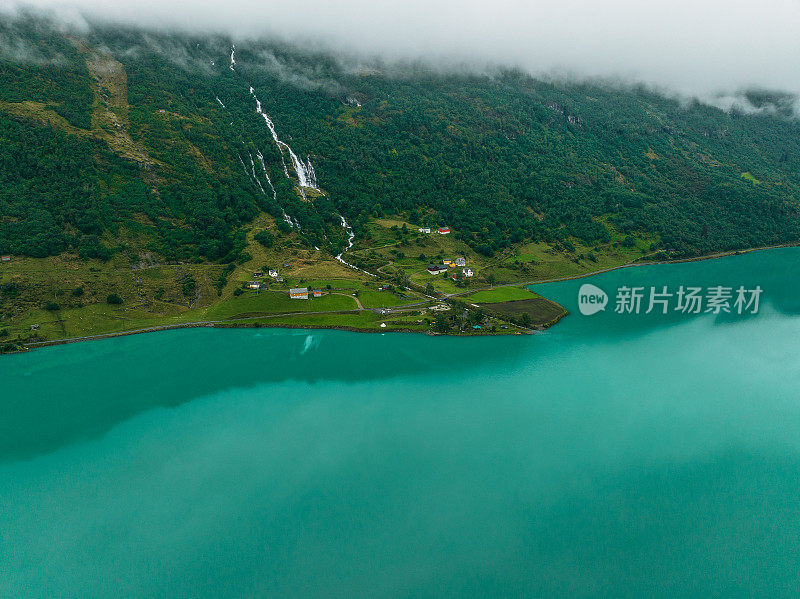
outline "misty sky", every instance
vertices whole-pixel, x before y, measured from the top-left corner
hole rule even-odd
[[[24,4],[58,9],[65,17],[75,20],[79,11],[96,19],[161,27],[227,32],[240,39],[274,33],[293,40],[311,40],[325,46],[390,58],[427,58],[435,62],[499,63],[517,66],[535,74],[564,74],[632,79],[668,87],[679,92],[701,95],[716,92],[731,92],[749,85],[800,92],[800,0],[767,0],[743,2],[735,0],[662,0],[655,2],[624,0],[389,0],[228,0],[202,1],[180,0],[32,0]],[[7,8],[13,0],[0,0]]]

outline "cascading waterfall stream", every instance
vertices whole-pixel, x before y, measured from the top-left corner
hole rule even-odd
[[[285,175],[289,178],[289,174],[285,161],[283,161],[284,151],[288,153],[298,180],[298,188],[304,200],[307,200],[305,189],[312,189],[320,193],[314,169],[309,157],[306,162],[299,158],[289,145],[280,139],[278,135],[273,121],[263,109],[262,105],[251,86],[249,90],[256,103],[256,111],[264,120],[281,154],[283,165]]]
[[[273,193],[273,199],[277,200],[277,194],[266,168],[264,159],[262,153],[257,149],[256,154],[262,168],[263,174],[267,182]]]
[[[252,176],[259,188],[262,194],[267,194],[266,193],[256,173],[255,164],[251,153],[248,152],[249,157],[251,166],[251,172]]]
[[[360,268],[344,260],[343,255],[346,252],[353,246],[354,242],[355,234],[343,215],[339,214],[341,220],[341,224],[348,236],[348,245],[342,252],[335,257],[335,259],[344,265],[373,277],[377,277],[378,276]]]
[[[257,175],[254,161],[251,153],[248,150],[248,154],[251,163],[251,167],[249,171],[242,158],[241,155],[237,155],[240,163],[245,173],[255,182],[262,194],[267,194]],[[273,199],[277,201],[277,193],[267,170],[263,156],[259,149],[255,152],[260,164],[262,173],[273,194]],[[282,219],[292,228],[301,229],[299,222],[290,216],[282,208]],[[227,109],[224,103],[216,96],[216,101],[225,109]]]
[[[336,259],[343,263],[348,264],[342,259],[343,253],[347,251],[353,246],[353,242],[355,235],[352,229],[349,225],[344,217],[340,213],[341,225],[345,230],[348,236],[348,245],[340,254],[336,256]]]
[[[285,159],[285,152],[289,154],[293,169],[297,177],[297,187],[304,201],[308,200],[305,190],[310,189],[324,195],[318,186],[316,174],[309,155],[303,162],[286,142],[282,141],[278,136],[274,122],[264,110],[260,101],[257,96],[253,87],[249,85],[249,92],[256,104],[256,112],[263,118],[280,153],[282,166],[286,178],[291,180]],[[344,260],[343,255],[353,246],[355,234],[343,216],[339,214],[341,225],[348,237],[347,246],[340,254],[335,257],[337,261],[349,267],[374,277],[377,276],[353,265]],[[260,150],[256,150],[256,156],[261,164],[262,172],[273,193],[273,198],[277,200],[277,193],[267,171],[264,159]],[[300,228],[299,222],[282,210],[284,221],[292,227]],[[250,153],[252,175],[262,193],[266,193],[256,174],[254,161]],[[235,72],[235,45],[232,45],[230,59],[230,69]],[[225,107],[221,100],[217,98],[218,103]],[[246,168],[240,156],[240,161],[247,172]]]

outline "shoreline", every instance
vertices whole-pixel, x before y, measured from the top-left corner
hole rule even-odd
[[[175,330],[199,328],[228,329],[255,329],[259,328],[305,330],[336,330],[350,332],[375,334],[398,333],[425,335],[433,337],[469,337],[533,335],[541,331],[536,329],[525,331],[486,333],[478,335],[460,335],[441,333],[404,328],[382,329],[370,329],[339,325],[288,324],[284,323],[276,324],[261,323],[245,324],[229,324],[224,321],[207,321],[164,325],[130,330],[78,337],[49,340],[26,343],[22,345],[23,349],[5,354],[9,355],[23,353],[39,348],[92,341],[98,341],[112,338]],[[567,312],[552,321],[539,326],[545,329],[557,323]]]
[[[499,284],[493,286],[476,288],[468,291],[449,295],[446,297],[460,297],[482,291],[506,287],[526,287],[535,285],[568,281],[590,277],[621,269],[642,266],[651,266],[677,264],[717,259],[755,252],[800,247],[800,241],[793,243],[759,247],[740,250],[734,250],[686,258],[671,260],[633,262],[580,274],[548,279]]]
[[[264,323],[242,324],[230,324],[225,321],[202,321],[153,326],[145,328],[68,338],[41,341],[22,344],[21,349],[7,354],[23,353],[38,348],[89,341],[93,341],[140,334],[189,328],[243,329],[250,328],[274,328],[320,330],[338,330],[362,333],[407,333],[434,336],[474,337],[479,336],[513,336],[523,334],[533,335],[549,329],[570,313],[564,308],[564,313],[551,321],[538,326],[525,332],[519,331],[512,333],[484,333],[480,335],[454,335],[407,329],[375,330],[348,326],[301,324],[274,324]],[[446,298],[455,298],[484,290],[506,287],[527,287],[536,285],[582,279],[621,269],[639,266],[651,266],[677,264],[717,259],[761,251],[800,247],[800,242],[730,251],[673,260],[634,262],[577,275],[527,282],[509,283],[475,289],[463,293],[447,295]],[[285,314],[277,314],[273,316],[285,316]]]

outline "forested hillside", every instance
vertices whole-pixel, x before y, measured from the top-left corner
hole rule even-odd
[[[367,63],[271,42],[164,34],[98,26],[90,31],[65,31],[35,16],[0,23],[0,252],[40,257],[69,252],[101,260],[121,251],[151,252],[173,261],[235,262],[245,245],[242,228],[263,211],[276,218],[281,232],[297,234],[304,244],[338,254],[347,244],[347,222],[360,237],[370,219],[399,214],[412,223],[448,226],[473,249],[487,256],[521,241],[545,241],[567,253],[576,241],[588,246],[608,241],[612,235],[655,238],[652,249],[687,255],[797,241],[800,236],[800,124],[788,108],[794,100],[774,93],[751,92],[750,101],[765,108],[757,114],[730,113],[698,103],[687,104],[644,89],[541,81],[510,69],[487,74],[447,74],[419,65]]]

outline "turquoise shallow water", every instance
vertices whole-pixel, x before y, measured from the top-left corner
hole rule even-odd
[[[800,250],[786,249],[695,263],[619,270],[590,279],[608,292],[620,285],[761,285],[764,291],[758,316],[615,315],[611,309],[587,318],[576,313],[577,281],[535,287],[575,312],[544,335],[467,339],[395,334],[371,335],[329,331],[245,330],[183,330],[56,347],[0,360],[0,597],[567,597],[795,597],[800,581]]]

